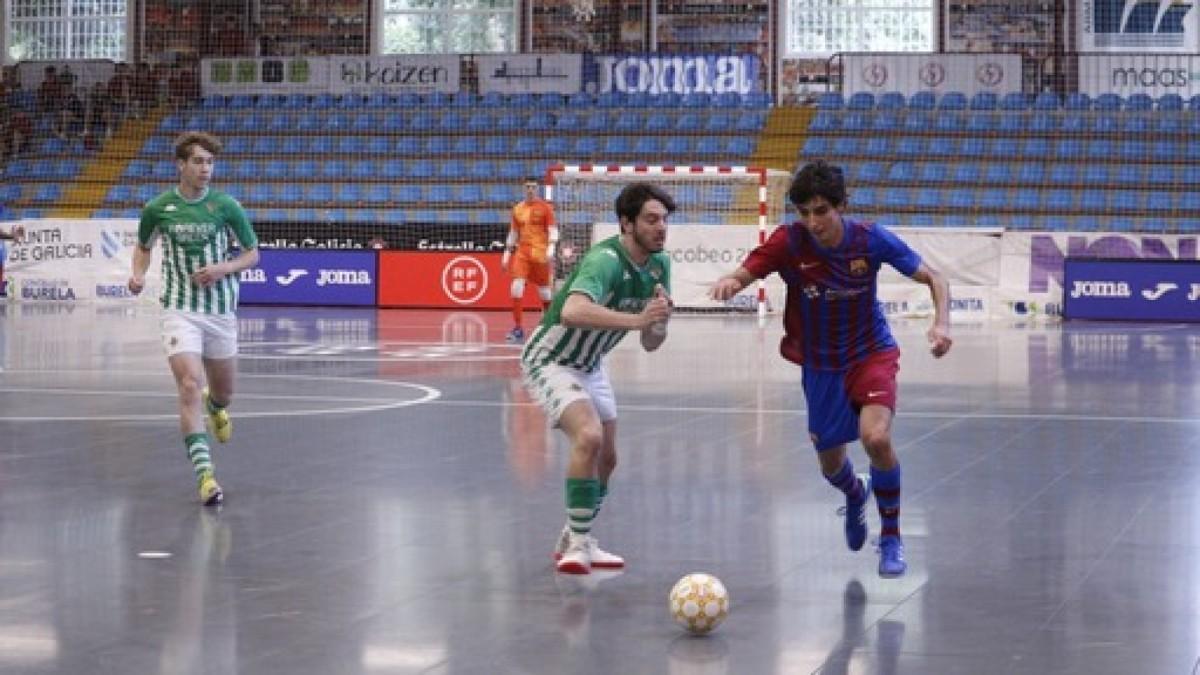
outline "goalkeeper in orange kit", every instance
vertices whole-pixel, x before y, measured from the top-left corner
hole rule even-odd
[[[539,181],[535,178],[529,178],[524,183],[525,198],[512,208],[511,222],[502,259],[502,268],[512,276],[511,292],[514,327],[506,336],[507,342],[522,343],[525,336],[522,323],[522,304],[527,280],[536,285],[543,307],[547,307],[552,297],[553,261],[559,236],[552,205],[538,196]]]

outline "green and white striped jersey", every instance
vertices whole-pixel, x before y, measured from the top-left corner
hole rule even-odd
[[[621,243],[618,235],[602,241],[592,247],[567,280],[527,343],[522,354],[523,365],[530,368],[553,363],[592,372],[600,362],[624,337],[628,331],[575,328],[562,326],[561,312],[568,296],[573,293],[583,293],[596,303],[620,312],[639,313],[654,296],[654,288],[660,284],[670,292],[670,258],[664,253],[653,253],[643,267],[635,265]]]
[[[194,283],[190,276],[197,270],[207,265],[226,261],[231,258],[231,230],[242,250],[248,250],[258,247],[257,238],[241,205],[227,194],[209,188],[198,200],[188,201],[174,188],[152,199],[143,209],[138,232],[138,242],[144,248],[149,250],[160,236],[163,241],[162,272],[164,286],[161,301],[163,308],[213,314],[232,312],[236,310],[238,299],[238,280],[236,274],[227,275],[211,286],[204,288]]]

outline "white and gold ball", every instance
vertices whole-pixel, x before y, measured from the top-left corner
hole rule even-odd
[[[705,573],[692,573],[684,576],[673,587],[669,596],[669,609],[674,620],[692,634],[705,634],[716,628],[727,616],[729,609],[729,595],[721,581],[715,576]]]

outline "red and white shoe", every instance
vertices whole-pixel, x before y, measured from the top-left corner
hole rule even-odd
[[[557,572],[565,574],[586,575],[591,572],[591,551],[590,536],[571,533],[568,538],[568,542],[565,549],[557,559],[556,566]]]
[[[623,569],[625,565],[624,559],[617,555],[606,551],[600,548],[595,538],[587,534],[590,550],[590,567],[602,569]],[[572,533],[569,526],[565,525],[556,544],[554,552],[554,558],[556,562],[560,561],[569,546]]]

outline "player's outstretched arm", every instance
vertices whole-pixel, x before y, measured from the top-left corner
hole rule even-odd
[[[735,296],[756,279],[745,267],[739,267],[731,273],[721,278],[715,283],[710,291],[710,296],[715,300],[723,302]]]
[[[915,281],[927,285],[930,290],[935,312],[933,324],[927,332],[927,337],[931,345],[930,350],[935,357],[939,358],[947,353],[952,345],[949,326],[949,303],[950,295],[948,283],[943,275],[923,262],[911,277]]]
[[[641,330],[658,321],[663,321],[669,318],[669,308],[666,301],[659,298],[650,301],[641,313],[635,314],[616,311],[595,303],[589,296],[583,293],[576,292],[569,295],[562,308],[561,319],[563,325],[572,328],[608,330]]]

